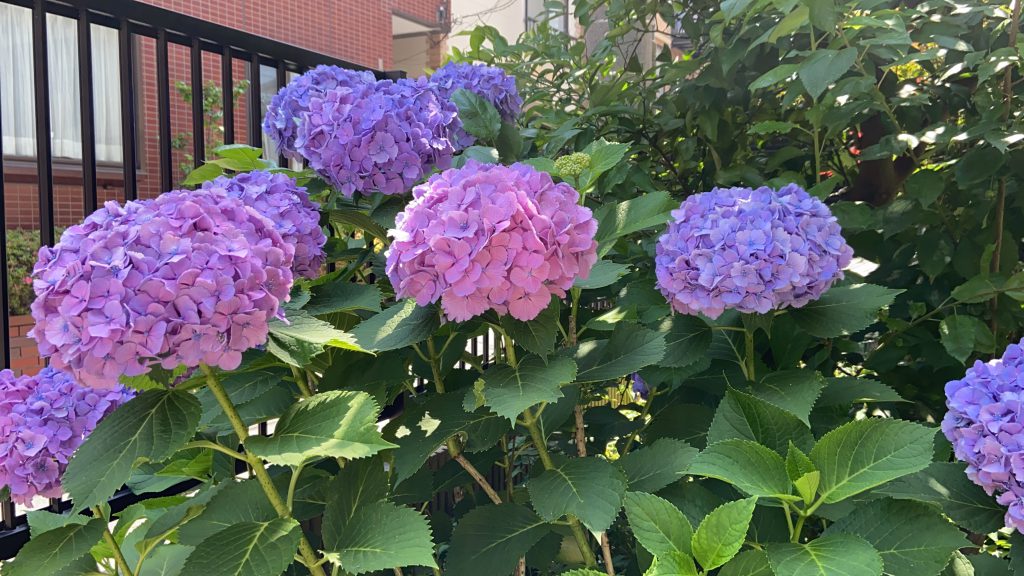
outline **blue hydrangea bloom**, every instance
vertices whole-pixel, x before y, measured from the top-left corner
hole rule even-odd
[[[465,89],[479,96],[493,105],[504,122],[515,123],[522,112],[523,101],[517,90],[515,78],[499,68],[482,64],[462,63],[449,62],[437,70],[430,78],[431,84],[436,87],[441,97],[449,99],[456,90]],[[458,145],[463,148],[474,144],[475,138],[460,128],[456,137]]]

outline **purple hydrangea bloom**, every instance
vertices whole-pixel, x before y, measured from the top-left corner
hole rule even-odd
[[[645,380],[641,377],[639,373],[635,372],[632,375],[632,392],[643,400],[647,400],[650,393],[650,389]]]
[[[305,113],[309,111],[311,97],[322,97],[326,92],[337,89],[353,89],[360,86],[373,86],[377,81],[373,73],[366,71],[357,71],[329,65],[320,65],[293,80],[276,94],[268,107],[263,124],[263,130],[275,143],[285,156],[298,159],[302,157],[294,147],[299,124]]]
[[[522,112],[523,101],[517,90],[515,78],[499,68],[482,64],[462,63],[449,62],[435,71],[430,80],[443,98],[448,99],[459,89],[465,89],[479,96],[493,105],[498,112],[502,120],[508,123],[515,123]],[[472,145],[476,139],[460,128],[456,136],[459,146],[463,148]]]
[[[69,370],[82,384],[98,388],[113,388],[121,375],[144,375],[155,362],[166,368],[206,364],[232,370],[240,364],[242,352],[267,340],[269,319],[278,314],[280,302],[288,299],[292,281],[293,246],[283,240],[271,221],[237,198],[204,190],[168,192],[151,201],[129,202],[123,207],[111,201],[80,224],[67,229],[54,248],[42,247],[32,277],[36,298],[31,307],[36,324],[30,335],[37,340],[41,354],[56,368]]]
[[[0,371],[0,487],[8,485],[13,501],[28,505],[35,496],[60,497],[62,493],[60,480],[71,456],[102,418],[133,397],[132,391],[119,386],[113,389],[98,390],[79,385],[69,374],[45,367],[38,375],[16,377],[11,370]]]
[[[675,310],[685,314],[701,313],[716,319],[726,308],[748,313],[763,313],[788,307],[800,307],[816,299],[843,275],[842,271],[851,261],[853,252],[842,236],[840,227],[826,205],[795,184],[790,184],[777,191],[767,188],[720,188],[688,197],[672,214],[673,218],[656,246],[656,266],[657,286]]]
[[[305,188],[298,186],[295,180],[283,174],[263,171],[252,171],[229,178],[223,176],[203,184],[202,190],[225,193],[229,196],[239,198],[247,205],[252,207],[272,222],[283,239],[294,247],[293,274],[311,279],[318,276],[326,258],[323,248],[327,240],[319,223],[319,205],[310,200]]]
[[[985,363],[978,361],[966,371],[964,378],[946,383],[945,390],[948,410],[941,424],[943,433],[952,444],[956,458],[967,463],[966,473],[970,479],[991,495],[996,495],[999,503],[1007,507],[1005,518],[1006,525],[1024,533],[1024,350],[1021,343],[1008,346],[1001,358]]]
[[[438,174],[413,190],[414,198],[396,218],[396,228],[388,232],[394,239],[387,253],[387,272],[399,298],[414,297],[421,306],[440,300],[447,319],[465,321],[490,309],[524,321],[533,319],[549,305],[552,293],[562,298],[578,277],[586,278],[597,258],[594,237],[598,225],[590,210],[577,204],[579,193],[566,183],[555,184],[549,175],[523,163],[510,166],[482,164],[471,160],[463,167]]]

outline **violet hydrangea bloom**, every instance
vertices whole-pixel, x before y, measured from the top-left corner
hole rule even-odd
[[[479,96],[494,106],[503,121],[514,124],[522,112],[523,101],[517,90],[515,78],[499,68],[482,64],[449,62],[434,72],[430,79],[431,84],[436,87],[442,98],[449,99],[458,89],[465,89]],[[456,138],[461,149],[475,143],[475,138],[459,128]]]
[[[62,493],[60,480],[71,456],[101,419],[133,396],[131,391],[122,387],[106,390],[96,390],[78,384],[69,374],[45,367],[38,375],[16,377],[11,370],[0,371],[0,487],[9,486],[12,499],[19,504],[29,504],[34,496],[60,497]]]
[[[531,320],[549,305],[552,293],[562,298],[578,277],[586,278],[597,258],[594,236],[598,225],[590,210],[577,204],[579,193],[566,183],[554,183],[549,175],[523,163],[509,166],[482,164],[471,160],[463,167],[438,174],[413,190],[414,198],[396,218],[396,228],[388,232],[394,239],[387,253],[387,272],[399,298],[414,297],[420,306],[440,300],[447,319],[465,321],[491,308],[501,315],[508,313],[520,320]]]
[[[213,192],[223,192],[232,197],[240,198],[245,204],[254,208],[273,223],[277,231],[285,241],[294,247],[293,274],[311,279],[318,276],[326,258],[323,248],[327,240],[319,223],[319,205],[310,200],[305,188],[298,186],[295,180],[284,174],[261,171],[253,171],[238,174],[230,178],[223,176],[203,184],[202,189]]]
[[[776,191],[769,188],[721,188],[688,197],[672,214],[673,219],[657,243],[655,263],[658,288],[676,311],[686,314],[701,313],[716,319],[726,308],[748,313],[762,313],[788,307],[800,307],[816,299],[843,275],[842,271],[851,261],[853,252],[842,236],[840,227],[826,205],[795,184],[790,184]]]
[[[1023,343],[1008,346],[1001,358],[985,363],[978,361],[967,370],[963,379],[949,382],[945,387],[948,410],[941,424],[943,433],[952,444],[956,458],[967,463],[966,473],[973,482],[983,488],[990,495],[996,495],[999,503],[1007,507],[1005,518],[1006,525],[1024,533],[1024,352]]]
[[[116,387],[119,376],[143,375],[156,362],[167,368],[205,364],[233,370],[240,364],[242,352],[266,341],[269,320],[279,313],[279,304],[290,296],[294,247],[283,240],[271,221],[237,198],[201,190],[168,192],[153,200],[120,205],[111,201],[80,224],[67,229],[53,248],[42,247],[32,275],[36,298],[30,309],[36,324],[30,335],[37,340],[40,352],[55,368],[68,370],[83,384],[98,388]]]

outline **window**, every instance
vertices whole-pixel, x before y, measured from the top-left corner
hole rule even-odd
[[[541,22],[547,22],[552,29],[567,33],[569,28],[568,24],[569,20],[570,7],[569,0],[526,0],[525,4],[526,14],[526,30],[532,30]]]
[[[31,10],[0,2],[0,88],[0,112],[2,120],[3,155],[17,157],[35,157],[36,151]],[[77,21],[49,13],[47,21],[48,70],[50,87],[51,133],[52,153],[55,158],[82,159],[81,119],[77,47]],[[118,40],[118,30],[92,24],[92,58],[96,157],[99,162],[120,162],[122,157]]]

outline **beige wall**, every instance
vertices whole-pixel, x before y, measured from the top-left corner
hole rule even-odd
[[[471,30],[480,25],[488,25],[497,28],[506,39],[515,40],[524,31],[525,21],[526,0],[451,0],[452,16],[452,28],[448,40],[449,47],[456,47],[463,51],[469,48],[469,37],[459,33]]]
[[[430,43],[431,39],[428,34],[414,36],[393,38],[393,69],[405,71],[408,77],[418,77],[424,74],[429,65]]]

